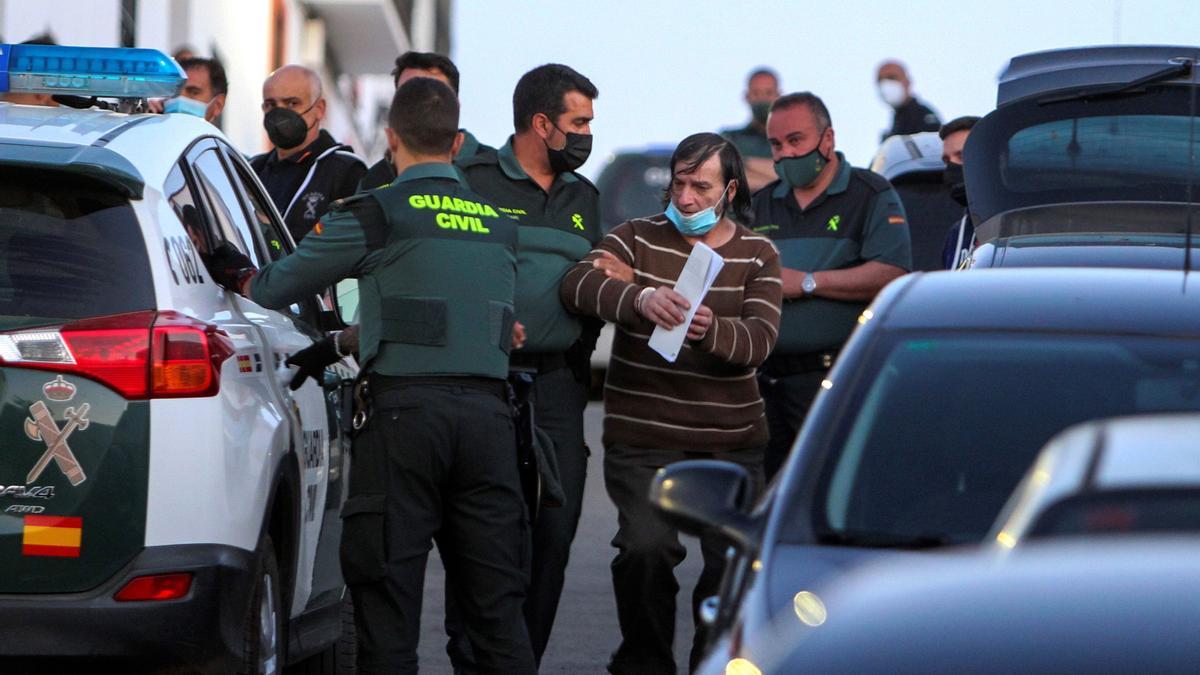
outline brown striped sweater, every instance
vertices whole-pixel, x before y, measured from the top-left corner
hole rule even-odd
[[[756,367],[765,360],[777,340],[782,296],[778,252],[769,239],[740,226],[731,240],[715,250],[726,262],[703,302],[713,311],[715,321],[701,341],[686,341],[675,363],[669,363],[647,345],[655,325],[636,312],[633,301],[645,287],[674,286],[693,248],[663,215],[624,222],[607,235],[591,253],[566,272],[561,288],[563,303],[572,311],[610,321],[617,326],[604,390],[605,410],[603,441],[606,447],[619,443],[640,447],[694,451],[726,451],[764,446],[769,435],[756,379]],[[634,285],[610,278],[591,264],[604,250],[611,253],[636,270]]]

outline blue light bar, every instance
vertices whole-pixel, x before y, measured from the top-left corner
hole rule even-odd
[[[186,76],[176,62],[157,49],[77,47],[52,45],[0,44],[0,92],[59,94],[116,98],[170,97],[176,95]]]

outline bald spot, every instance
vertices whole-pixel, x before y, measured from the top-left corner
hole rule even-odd
[[[288,98],[298,98],[303,100],[302,107],[307,107],[322,97],[322,87],[319,75],[311,69],[301,65],[291,64],[282,67],[275,71],[263,82],[263,100],[273,100],[278,102]]]
[[[883,79],[892,79],[904,83],[908,83],[909,79],[905,67],[899,61],[885,61],[879,67],[877,73],[877,81]]]

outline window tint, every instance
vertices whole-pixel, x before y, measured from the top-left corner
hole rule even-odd
[[[202,152],[195,160],[193,165],[198,183],[206,195],[222,237],[248,255],[260,266],[264,263],[259,254],[251,244],[250,225],[242,206],[238,193],[230,181],[228,176],[215,149],[209,149]]]
[[[76,319],[152,309],[156,304],[146,246],[135,213],[125,198],[98,184],[78,180],[68,175],[24,170],[0,170],[0,314],[5,327],[42,323],[60,319]]]
[[[182,168],[177,164],[169,174],[164,186],[164,191],[173,210],[179,219],[197,251],[202,255],[210,252],[214,246],[212,234],[205,223],[201,206],[185,179]]]
[[[1042,446],[1061,429],[1086,420],[1139,413],[1200,411],[1200,362],[1195,341],[1144,338],[1001,335],[937,336],[896,339],[881,360],[866,367],[876,374],[841,438],[830,443],[839,450],[826,470],[815,513],[817,530],[832,534],[869,533],[910,540],[935,539],[958,543],[980,541]]]
[[[234,175],[248,200],[254,225],[258,230],[265,247],[266,256],[271,260],[277,260],[288,254],[289,248],[278,222],[273,219],[271,211],[267,206],[267,200],[256,180],[252,177],[244,163],[229,155],[235,151],[224,147],[229,165],[234,169]]]

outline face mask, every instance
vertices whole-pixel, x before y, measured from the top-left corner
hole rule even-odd
[[[164,113],[177,113],[193,115],[201,118],[205,118],[208,107],[207,103],[181,96],[168,99],[164,102]]]
[[[729,188],[728,184],[715,205],[693,214],[683,214],[676,206],[673,200],[668,204],[665,214],[683,236],[699,237],[709,232],[720,221],[720,217],[716,213],[716,207],[721,205]]]
[[[951,198],[962,206],[967,207],[967,198],[963,165],[955,163],[950,163],[946,165],[943,174],[943,183],[949,190]]]
[[[818,179],[819,175],[828,163],[827,159],[819,152],[819,145],[803,156],[783,158],[775,162],[774,166],[777,176],[786,184],[793,188],[804,188],[810,186]]]
[[[750,104],[753,120],[761,125],[765,125],[770,112],[771,102],[769,101],[758,101]]]
[[[549,162],[553,172],[558,173],[574,171],[584,164],[589,157],[592,146],[592,135],[569,132],[564,132],[556,126],[554,128],[565,134],[566,142],[562,149],[553,149],[546,143]]]
[[[302,113],[298,113],[290,109],[276,106],[265,113],[263,124],[271,143],[278,149],[289,150],[298,147],[305,139],[310,127],[302,116],[314,107],[315,103]]]
[[[904,85],[898,81],[890,79],[881,79],[878,84],[880,96],[885,103],[894,108],[898,107],[904,103],[907,97]]]

